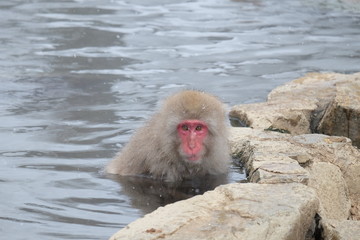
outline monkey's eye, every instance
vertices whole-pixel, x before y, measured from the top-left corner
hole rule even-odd
[[[195,130],[197,131],[201,131],[202,130],[202,126],[201,125],[197,125],[199,126],[196,126]]]
[[[182,130],[187,131],[189,130],[189,127],[187,125],[183,125],[181,126]]]

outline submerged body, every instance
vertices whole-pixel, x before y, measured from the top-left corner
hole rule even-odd
[[[116,157],[109,164],[106,169],[108,173],[123,175],[135,175],[146,174],[156,178],[174,181],[210,174],[214,175],[227,172],[229,160],[228,135],[227,131],[226,116],[224,106],[216,97],[199,91],[182,91],[168,98],[158,113],[157,113],[141,128],[133,135],[129,142]]]

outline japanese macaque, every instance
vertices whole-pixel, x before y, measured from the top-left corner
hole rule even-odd
[[[222,174],[227,172],[229,160],[228,133],[226,119],[226,114],[223,103],[213,96],[203,92],[186,90],[178,93],[168,98],[164,103],[160,111],[153,116],[148,122],[133,135],[129,142],[122,150],[115,159],[110,162],[106,169],[108,173],[123,175],[149,175],[154,178],[161,179],[172,182],[199,176]]]

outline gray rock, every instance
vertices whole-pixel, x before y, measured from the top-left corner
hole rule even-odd
[[[330,73],[312,73],[276,88],[269,94],[267,102],[261,103],[247,104],[234,106],[230,112],[230,118],[236,119],[244,125],[253,128],[275,130],[293,134],[322,133],[329,135],[344,136],[350,138],[356,146],[360,146],[360,73],[350,75]]]
[[[330,136],[319,134],[306,134],[294,136],[289,134],[282,134],[274,132],[248,128],[232,128],[230,138],[231,151],[236,156],[245,164],[250,182],[261,183],[283,183],[296,182],[303,183],[315,189],[319,196],[322,208],[322,217],[341,220],[345,220],[349,218],[356,220],[360,217],[360,207],[359,203],[360,189],[360,151],[352,145],[350,140],[344,137]]]
[[[317,131],[328,135],[345,136],[351,138],[355,146],[360,146],[360,77],[354,79],[354,81],[346,81],[337,83],[335,89],[336,94],[334,99],[330,103],[326,110],[322,119],[317,127]]]
[[[345,181],[339,168],[331,163],[325,162],[315,162],[309,169],[311,176],[308,186],[310,186],[316,190],[317,194],[322,205],[324,209],[321,212],[321,217],[329,219],[338,219],[345,220],[350,217],[350,212],[351,204],[349,199],[347,185]]]
[[[359,240],[360,236],[360,222],[358,221],[353,221],[345,220],[341,221],[333,220],[329,220],[325,225],[325,239],[348,240]]]
[[[294,240],[303,240],[308,236],[313,234],[314,228],[314,218],[319,206],[318,198],[313,190],[302,184],[295,183],[291,184],[231,184],[218,187],[214,191],[210,191],[201,196],[197,196],[190,199],[165,206],[132,223],[112,236],[110,240],[127,239],[141,239],[145,240],[156,239],[180,240],[187,239],[211,239],[222,240],[241,239],[256,240],[260,239],[275,240],[283,239]]]
[[[265,183],[301,182],[315,190],[320,201],[320,207],[318,212],[322,218],[321,225],[325,230],[321,237],[324,239],[337,239],[341,240],[354,239],[358,239],[360,231],[360,224],[356,221],[350,221],[347,219],[360,220],[360,152],[356,147],[352,146],[350,139],[343,137],[331,136],[320,134],[306,134],[294,136],[289,134],[281,134],[281,133],[248,128],[232,128],[230,138],[231,151],[236,156],[245,164],[250,182]],[[356,237],[352,236],[348,238],[349,234],[346,226],[349,226],[349,231],[353,234],[357,233]],[[339,223],[335,228],[333,222]]]

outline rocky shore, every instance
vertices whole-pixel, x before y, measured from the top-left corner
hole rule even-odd
[[[129,225],[115,234],[109,239],[242,239],[335,240],[360,240],[360,152],[358,148],[360,144],[360,73],[351,75],[328,73],[324,74],[314,73],[288,83],[275,89],[269,94],[267,102],[234,106],[230,113],[233,124],[241,126],[231,128],[230,144],[232,154],[242,161],[247,171],[249,183],[239,183],[224,185],[198,196],[162,207]]]

